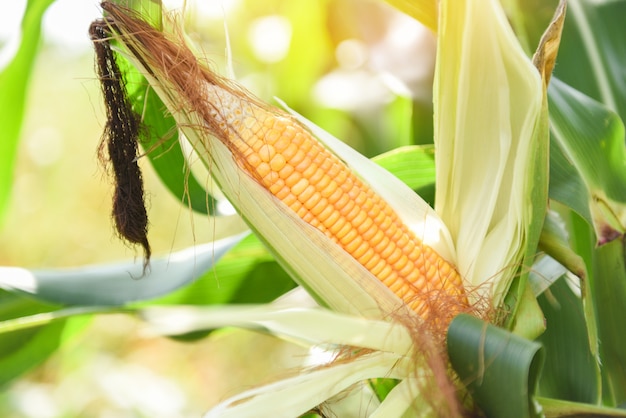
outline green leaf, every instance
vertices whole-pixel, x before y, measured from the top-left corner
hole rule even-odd
[[[270,64],[271,79],[278,80],[270,94],[280,97],[287,102],[299,108],[310,107],[310,99],[311,88],[328,68],[329,63],[323,58],[332,56],[333,50],[327,33],[324,29],[328,18],[326,14],[326,1],[315,1],[313,2],[276,2],[276,7],[290,22],[292,31],[291,36],[291,45],[285,58],[279,62]],[[261,13],[267,13],[266,5]],[[267,70],[267,63],[262,64]],[[258,2],[259,7],[264,3]],[[247,6],[253,7],[251,3]]]
[[[64,322],[57,322],[44,327],[24,330],[7,335],[2,335],[3,344],[9,344],[19,342],[19,348],[8,352],[4,352],[0,354],[0,369],[3,371],[0,374],[0,387],[4,386],[16,378],[39,365],[54,352],[61,345],[61,338],[65,324]]]
[[[71,322],[61,321],[50,325],[35,327],[22,327],[12,328],[21,330],[7,333],[10,329],[3,329],[5,324],[18,322],[25,317],[40,315],[58,308],[58,306],[45,304],[29,298],[0,290],[0,342],[0,388],[29,370],[35,367],[41,363],[60,346],[63,342],[72,337],[84,327],[85,321]]]
[[[549,88],[550,108],[553,137],[558,143],[565,156],[573,165],[579,173],[589,192],[589,207],[600,244],[607,242],[626,231],[626,149],[624,145],[624,126],[619,116],[606,107],[554,78]]]
[[[72,318],[87,317],[94,314],[113,313],[127,313],[132,311],[126,308],[93,306],[87,307],[73,307],[28,315],[6,320],[0,322],[0,334],[15,332],[20,332],[38,327],[45,326]]]
[[[615,241],[598,248],[594,246],[595,242],[593,231],[587,222],[572,213],[569,223],[572,234],[572,245],[575,251],[582,257],[589,268],[587,280],[583,282],[583,301],[587,327],[589,328],[591,345],[596,341],[600,341],[598,349],[602,367],[603,389],[603,402],[607,405],[618,405],[626,401],[626,353],[623,348],[626,344],[623,331],[623,321],[620,319],[626,317],[626,266],[624,262],[624,249],[622,240]]]
[[[372,379],[368,382],[374,391],[379,401],[383,401],[392,390],[398,385],[399,381],[394,379],[380,378]]]
[[[21,25],[21,42],[17,51],[11,62],[0,72],[0,124],[2,131],[0,138],[0,225],[4,216],[12,188],[15,159],[26,106],[27,91],[34,63],[39,46],[41,34],[41,23],[43,15],[47,9],[55,0],[28,0]]]
[[[568,0],[568,17],[564,28],[562,41],[555,73],[557,77],[586,95],[608,107],[622,118],[626,118],[626,86],[624,82],[624,68],[626,68],[626,45],[623,41],[626,37],[626,26],[623,21],[626,14],[626,0]]]
[[[551,211],[547,214],[541,234],[539,245],[539,250],[544,252],[563,266],[579,278],[585,279],[587,275],[587,268],[582,258],[572,250],[568,240],[570,239],[564,222],[557,212]],[[563,275],[564,271],[559,273],[555,279]],[[550,281],[546,284],[550,285],[554,281]],[[542,292],[535,292],[536,296]],[[542,271],[540,275],[545,275]]]
[[[469,390],[477,404],[487,416],[500,417],[533,417],[539,414],[532,398],[539,376],[544,354],[540,344],[527,340],[468,315],[463,314],[458,316],[452,321],[448,333],[447,342],[448,352],[452,366]]]
[[[565,278],[560,278],[538,300],[546,318],[547,328],[539,340],[544,346],[546,356],[541,378],[539,382],[538,392],[541,396],[594,404],[598,402],[601,395],[600,390],[601,384],[599,366],[590,349],[586,323],[581,298],[573,293]]]
[[[153,259],[147,272],[143,277],[143,262],[139,260],[114,264],[78,268],[41,271],[31,271],[20,268],[6,267],[0,268],[0,288],[25,293],[42,300],[55,303],[86,306],[117,305],[154,298],[166,294],[195,280],[212,267],[217,260],[242,239],[243,234],[196,247],[192,247],[159,259]]]
[[[626,318],[626,273],[624,240],[617,240],[595,250],[593,264],[593,279],[591,284],[593,296],[596,302],[596,308],[598,335],[600,342],[600,351],[603,367],[603,374],[606,379],[605,390],[606,399],[612,399],[614,405],[619,405],[626,402],[626,333],[624,333],[624,318]]]
[[[570,208],[587,221],[590,225],[593,223],[589,207],[589,193],[579,173],[573,165],[564,154],[556,139],[551,134],[550,150],[549,198],[562,203]]]
[[[151,302],[151,304],[173,304],[200,305],[234,303],[263,303],[270,302],[292,289],[296,286],[292,279],[279,265],[256,236],[250,235],[222,257],[212,269],[191,284]]]
[[[603,417],[626,417],[626,410],[621,409],[617,409],[594,405],[541,397],[537,397],[536,400],[541,406],[547,418],[558,417],[596,418]]]
[[[407,146],[398,148],[375,157],[372,160],[393,174],[414,190],[434,184],[435,180],[434,149],[433,145],[425,145],[423,146]]]

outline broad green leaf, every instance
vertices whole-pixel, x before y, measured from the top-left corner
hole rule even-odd
[[[626,86],[624,82],[624,68],[626,68],[626,45],[622,40],[626,38],[626,26],[624,20],[626,13],[626,0],[568,0],[568,16],[563,33],[563,45],[559,55],[559,63],[555,69],[555,76],[584,94],[603,104],[622,118],[626,118]]]
[[[29,326],[4,328],[5,324],[20,322],[23,318],[35,315],[41,315],[58,308],[58,306],[42,303],[30,298],[0,290],[0,388],[21,375],[39,365],[61,345],[67,340],[71,338],[86,325],[85,321],[63,321],[52,324],[41,322],[36,325],[46,325],[33,328]],[[12,329],[20,329],[19,331],[7,332]]]
[[[594,250],[592,290],[596,303],[597,324],[603,375],[606,379],[605,384],[605,400],[612,400],[614,406],[626,403],[626,333],[624,333],[624,318],[626,318],[626,270],[624,241],[617,240]]]
[[[589,205],[589,194],[583,181],[580,174],[564,154],[557,140],[551,134],[550,149],[550,175],[549,198],[562,203],[576,212],[582,217],[591,225],[592,221]]]
[[[62,336],[65,324],[64,322],[57,322],[47,326],[34,329],[28,329],[9,334],[2,334],[0,338],[3,344],[8,343],[19,342],[19,348],[9,352],[3,352],[0,358],[0,388],[6,385],[16,378],[39,365],[53,353],[55,352],[62,343]]]
[[[586,267],[585,276],[581,278],[580,283],[584,314],[589,335],[589,346],[595,356],[599,358],[599,346],[597,308],[598,302],[603,303],[597,299],[594,288],[595,276],[593,265],[596,251],[595,240],[593,229],[584,219],[572,211],[568,215],[567,224],[570,231],[570,241],[572,249],[581,257],[584,262]]]
[[[424,145],[426,146],[408,146],[399,148],[374,157],[372,160],[386,169],[414,190],[430,185],[434,184],[435,180],[434,151],[433,146]]]
[[[463,314],[456,317],[449,327],[447,341],[448,352],[452,366],[471,393],[474,400],[480,408],[487,416],[500,417],[536,417],[538,413],[533,397],[539,376],[544,354],[540,344],[527,340],[468,315]]]
[[[587,328],[581,298],[573,293],[565,278],[561,278],[539,297],[538,301],[545,315],[547,330],[538,338],[545,350],[545,360],[538,388],[539,396],[593,404],[598,403],[601,395],[601,383],[599,366],[594,355],[590,349]]]
[[[67,269],[36,271],[13,267],[0,267],[0,288],[7,290],[25,293],[42,300],[56,303],[74,305],[122,305],[132,302],[154,298],[170,292],[195,280],[212,267],[217,260],[245,236],[238,235],[200,246],[192,247],[159,259],[153,259],[147,272],[143,276],[143,262],[139,260],[114,264]]]
[[[589,206],[599,245],[605,243],[626,231],[626,149],[624,145],[624,125],[617,115],[606,107],[554,78],[550,86],[549,93],[551,108],[550,117],[552,125],[553,138],[557,141],[567,159],[571,162],[580,174],[589,192]]]
[[[27,102],[28,85],[40,42],[42,17],[47,9],[55,0],[28,0],[21,25],[21,37],[19,46],[11,62],[0,71],[0,124],[2,131],[0,138],[0,225],[1,225],[8,202],[12,188],[15,159]]]

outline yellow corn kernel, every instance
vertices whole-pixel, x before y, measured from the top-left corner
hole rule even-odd
[[[429,247],[423,244],[401,220],[391,207],[368,186],[352,173],[344,163],[326,149],[306,130],[290,118],[262,108],[235,96],[225,97],[231,93],[214,91],[222,108],[219,116],[229,123],[230,129],[226,130],[227,139],[243,160],[241,165],[255,171],[250,174],[301,218],[324,233],[350,254],[422,317],[427,317],[439,297],[457,301],[450,311],[461,309],[467,305],[461,278],[456,269]],[[232,113],[228,106],[235,101],[239,114]],[[233,123],[236,118],[244,119],[237,123]]]

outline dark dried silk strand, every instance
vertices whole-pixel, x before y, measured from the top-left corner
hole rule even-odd
[[[90,28],[90,35],[94,45],[96,60],[96,65],[100,80],[105,103],[107,120],[99,149],[100,159],[105,161],[104,152],[105,144],[114,175],[115,188],[112,214],[116,229],[121,237],[132,243],[142,245],[145,257],[144,271],[149,262],[151,251],[147,236],[148,219],[145,204],[142,174],[137,162],[140,121],[139,117],[133,110],[126,91],[125,84],[109,42],[108,26],[105,21],[100,20],[93,23]]]

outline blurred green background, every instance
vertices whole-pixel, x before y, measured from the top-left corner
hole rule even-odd
[[[185,27],[192,41],[211,66],[226,74],[224,21],[230,34],[234,71],[239,81],[266,101],[278,96],[299,112],[369,156],[410,143],[432,142],[432,78],[435,45],[432,35],[419,24],[379,2],[362,0],[322,0],[308,1],[270,0],[211,1],[186,2]],[[105,118],[86,28],[100,12],[96,1],[57,0],[45,15],[43,40],[26,98],[27,108],[20,142],[12,196],[0,235],[0,265],[47,268],[84,265],[132,258],[138,254],[116,239],[109,216],[112,189],[104,169],[98,164],[96,151]],[[190,343],[164,339],[142,339],[140,324],[122,315],[100,316],[43,364],[0,393],[0,417],[159,417],[198,416],[225,396],[267,379],[278,369],[297,365],[306,353],[303,349],[247,332],[217,332],[209,338]],[[147,163],[143,163],[148,197],[151,241],[155,254],[164,254],[219,237],[222,224],[190,212],[159,183]],[[25,1],[0,4],[0,69],[10,56]],[[163,2],[169,10],[180,9],[180,4]]]

